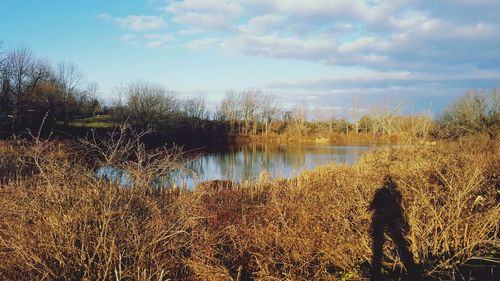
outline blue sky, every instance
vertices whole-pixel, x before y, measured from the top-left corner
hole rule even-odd
[[[340,112],[348,112],[355,99],[361,100],[361,106],[367,110],[388,102],[400,103],[406,112],[438,112],[469,89],[500,87],[500,0],[443,0],[439,1],[415,0],[308,0],[187,0],[181,1],[147,0],[0,0],[0,38],[4,49],[22,44],[30,46],[37,55],[56,63],[63,60],[76,63],[86,75],[86,80],[98,82],[104,97],[112,98],[113,88],[123,83],[139,80],[158,82],[182,96],[203,95],[214,103],[228,90],[256,88],[275,95],[285,104],[306,103],[312,106],[332,107]]]

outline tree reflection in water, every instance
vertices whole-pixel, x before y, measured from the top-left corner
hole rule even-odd
[[[241,146],[230,146],[223,149],[213,149],[207,150],[193,160],[186,163],[184,170],[173,172],[170,179],[170,183],[174,183],[179,186],[186,186],[190,188],[203,181],[219,179],[228,179],[236,182],[257,179],[262,170],[268,171],[274,178],[279,177],[293,177],[305,170],[311,169],[317,166],[335,162],[344,162],[348,164],[354,163],[359,157],[361,153],[370,149],[370,146],[352,146],[298,145],[256,144],[250,144]]]

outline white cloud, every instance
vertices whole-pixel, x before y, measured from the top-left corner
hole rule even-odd
[[[395,88],[399,88],[414,87],[418,85],[453,84],[457,82],[462,82],[471,83],[479,81],[494,81],[500,79],[500,70],[481,70],[471,67],[464,66],[458,68],[450,69],[448,73],[411,72],[409,71],[379,71],[367,69],[363,69],[335,74],[334,76],[320,78],[291,81],[277,81],[269,82],[265,87],[284,89],[299,89],[320,90],[358,88],[384,88],[388,87]]]
[[[170,14],[170,20],[178,27],[176,34],[184,36],[183,46],[193,50],[213,46],[238,54],[283,59],[292,59],[346,66],[362,66],[377,70],[422,71],[426,68],[433,69],[465,64],[494,67],[500,63],[500,36],[500,19],[492,10],[500,4],[492,0],[482,0],[473,5],[470,0],[449,1],[435,2],[411,0],[275,0],[185,0],[168,2],[161,10]],[[136,32],[158,28],[165,24],[162,18],[153,16],[131,16],[114,20]],[[154,47],[171,40],[170,35],[165,38],[144,37]],[[102,19],[110,18],[109,14],[103,14]]]
[[[188,12],[174,17],[173,21],[190,27],[199,30],[227,30],[232,26],[228,24],[233,18],[229,15],[221,14],[209,14],[194,12]]]
[[[382,40],[380,40],[374,37],[366,37],[364,38],[360,38],[343,44],[339,46],[338,50],[343,53],[344,53],[375,50],[382,50],[387,48],[390,44],[389,42]]]
[[[276,27],[285,20],[285,17],[275,14],[268,14],[264,15],[258,16],[250,19],[246,24],[240,26],[240,30],[244,33],[250,33],[257,34],[266,33],[272,31],[272,29]]]
[[[225,14],[231,14],[233,15],[241,13],[242,7],[237,1],[225,0],[187,0],[183,1],[178,1],[172,2],[163,10],[176,14],[192,11],[198,11],[206,13]]]
[[[500,26],[482,22],[477,22],[479,23],[465,25],[463,24],[457,24],[440,20],[435,20],[424,23],[421,27],[419,31],[421,35],[430,38],[443,40],[444,39],[461,39],[466,40],[483,39],[492,38],[500,34]]]
[[[171,34],[144,34],[143,37],[147,40],[145,44],[147,46],[146,47],[155,49],[162,48],[166,48],[169,42],[174,41],[175,37]]]
[[[144,31],[153,30],[161,28],[165,25],[165,21],[161,17],[157,16],[135,15],[128,15],[130,16],[117,18],[114,20],[120,25],[133,31]]]
[[[173,21],[198,30],[216,30],[225,29],[230,25],[231,21],[239,17],[242,11],[242,6],[237,1],[221,0],[186,0],[184,1],[177,1],[170,3],[163,10],[172,14],[173,14]]]
[[[145,39],[152,40],[167,42],[174,40],[174,36],[171,34],[145,34],[144,37]]]
[[[203,31],[196,29],[192,29],[192,28],[190,29],[183,29],[178,31],[177,34],[185,36],[194,35],[198,34],[203,33]]]
[[[153,49],[156,49],[163,48],[167,47],[166,43],[163,41],[150,41],[145,43],[146,47]]]
[[[261,36],[247,35],[243,35],[232,38],[222,44],[225,49],[249,55],[266,56],[278,58],[293,58],[307,60],[312,60],[321,61],[325,59],[324,53],[330,52],[336,49],[336,45],[335,41],[327,38],[316,38],[308,40],[303,40],[299,38],[291,37],[282,37],[274,35]]]
[[[194,50],[198,50],[208,48],[212,46],[218,42],[219,41],[213,38],[204,38],[202,39],[194,40],[188,43],[187,46],[189,49]]]
[[[113,19],[113,18],[110,14],[106,13],[100,13],[102,14],[98,14],[97,17],[97,18],[102,20],[109,21]]]
[[[500,0],[453,0],[431,1],[409,0],[182,0],[162,0],[161,16],[134,16],[115,18],[105,13],[97,16],[101,20],[114,22],[140,33],[123,35],[121,40],[127,42],[139,42],[149,48],[165,48],[173,42],[189,50],[214,49],[249,56],[256,56],[274,59],[299,60],[327,65],[322,67],[342,70],[334,75],[301,80],[294,79],[272,82],[264,87],[275,93],[292,93],[300,97],[308,96],[317,101],[325,101],[336,95],[360,95],[405,94],[417,96],[421,92],[436,94],[453,91],[460,94],[466,87],[497,86],[500,79],[500,19],[498,15]],[[167,18],[174,34],[165,34],[154,30],[165,26]]]
[[[271,0],[269,2],[276,10],[288,15],[300,17],[336,17],[337,19],[354,18],[362,18],[369,14],[370,9],[368,5],[365,1],[341,0],[332,1],[326,0],[312,0],[308,1],[296,0]]]
[[[137,35],[131,34],[124,34],[126,35],[122,35],[120,38],[121,41],[134,45],[138,44],[138,39]]]

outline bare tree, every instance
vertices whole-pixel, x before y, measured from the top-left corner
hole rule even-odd
[[[99,96],[99,85],[95,82],[89,82],[87,85],[86,89],[86,93],[89,99],[95,99],[97,100]]]
[[[187,118],[198,119],[202,120],[203,119],[207,119],[208,117],[208,109],[206,105],[206,100],[203,96],[199,96],[197,97],[189,98],[185,99],[182,103],[182,108],[183,112]]]
[[[391,102],[386,102],[376,107],[374,114],[374,125],[378,127],[384,134],[391,135],[397,131],[397,118],[400,112],[400,104],[395,102],[389,103]],[[378,130],[374,130],[375,133]]]
[[[8,94],[12,104],[12,128],[15,128],[16,122],[19,112],[19,102],[22,96],[26,93],[31,80],[35,62],[34,58],[30,49],[23,47],[19,47],[11,50],[8,55],[6,64],[7,68],[6,71],[10,85],[9,89],[10,91],[10,95]]]
[[[154,83],[139,81],[130,84],[126,89],[126,102],[131,120],[130,121],[136,125],[145,128],[151,125],[156,127],[160,126],[171,125],[169,122],[173,122],[176,114],[179,110],[179,104],[174,92],[170,91],[159,85]]]
[[[71,100],[76,98],[79,91],[79,88],[83,82],[84,74],[76,67],[77,66],[73,63],[62,62],[58,64],[56,74],[57,80],[60,85],[61,86],[64,98],[64,108],[65,116],[64,120],[66,124],[69,120],[70,108],[69,110]]]
[[[95,82],[91,82],[87,84],[87,88],[85,92],[87,101],[86,101],[88,109],[94,118],[96,114],[99,109],[100,105],[99,98],[99,85]]]
[[[457,102],[453,104],[444,112],[439,121],[442,129],[452,136],[460,136],[480,132],[491,132],[500,125],[499,114],[498,90],[492,90],[490,91],[469,91]]]
[[[331,107],[316,107],[314,110],[314,116],[316,120],[317,121],[326,124],[328,134],[332,134],[333,132],[333,128],[335,124],[336,120],[336,115],[335,110]]]
[[[2,104],[3,110],[8,110],[12,117],[12,129],[14,129],[19,116],[22,99],[27,95],[33,93],[41,81],[48,79],[50,72],[50,65],[46,62],[35,58],[32,53],[31,49],[24,47],[16,47],[18,48],[11,49],[3,60],[1,73],[2,79]]]
[[[291,129],[293,134],[299,137],[299,138],[303,136],[307,133],[307,124],[309,112],[309,106],[306,104],[296,104],[292,109],[290,113],[290,119],[289,121]]]
[[[412,133],[414,137],[419,137],[426,138],[428,135],[431,128],[433,124],[432,116],[431,112],[428,112],[421,114],[414,116],[413,115],[412,126]]]
[[[361,101],[359,97],[356,97],[353,101],[352,115],[354,124],[354,129],[355,133],[359,133],[360,127],[361,114],[362,112]]]
[[[197,97],[189,98],[182,101],[181,105],[182,107],[182,112],[185,118],[185,121],[191,128],[196,129],[200,128],[203,124],[203,120],[207,120],[209,117],[209,111],[206,105],[206,100],[202,95]]]
[[[360,129],[366,133],[373,130],[373,122],[374,124],[373,118],[369,115],[363,115],[360,120],[359,123]]]
[[[110,113],[112,119],[116,121],[117,122],[125,122],[128,118],[129,114],[127,109],[126,106],[126,98],[127,86],[123,84],[119,84],[121,85],[115,86],[112,90],[112,97],[110,101],[110,104],[112,109]]]
[[[254,89],[250,89],[245,91],[240,92],[238,96],[244,123],[243,130],[244,134],[248,134],[251,128],[253,134],[256,134],[256,128],[255,123],[256,119],[256,115],[259,104],[259,100],[262,94],[263,93],[259,90]]]
[[[229,122],[229,130],[231,133],[235,133],[237,123],[239,122],[240,115],[238,103],[238,94],[234,91],[228,91],[225,96],[222,100],[219,108],[217,113],[219,120]]]
[[[8,78],[9,76],[7,70],[7,58],[5,55],[4,51],[2,49],[2,43],[4,43],[0,41],[0,120],[6,117],[9,105],[8,100],[9,87],[10,85]]]
[[[277,117],[279,110],[278,106],[277,105],[277,100],[275,96],[267,94],[263,94],[261,97],[261,123],[263,124],[265,135],[268,136],[269,131],[273,123]]]
[[[492,136],[497,133],[500,129],[500,91],[498,88],[494,88],[496,89],[491,90],[488,96],[490,96],[489,97],[487,101],[487,126],[490,132],[489,132]]]

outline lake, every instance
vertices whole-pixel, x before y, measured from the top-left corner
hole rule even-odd
[[[262,170],[268,171],[272,178],[283,177],[287,178],[299,175],[302,171],[312,169],[317,166],[333,163],[343,163],[352,164],[357,161],[362,153],[372,148],[372,146],[354,145],[328,145],[292,144],[288,145],[268,144],[250,144],[248,145],[231,146],[215,149],[203,149],[196,152],[196,157],[184,163],[183,168],[172,172],[166,184],[170,185],[185,186],[191,189],[197,184],[203,181],[219,179],[227,179],[237,182],[258,179]],[[105,166],[97,171],[98,178],[104,176],[118,181],[127,186],[127,178],[122,171]],[[165,181],[159,181],[155,184],[165,185]]]
[[[270,173],[273,178],[280,177],[292,177],[312,168],[334,162],[352,164],[359,159],[360,155],[371,148],[370,146],[346,145],[313,145],[297,144],[289,145],[255,144],[240,146],[229,146],[222,150],[208,150],[203,152],[195,159],[185,164],[185,169],[172,173],[170,180],[180,186],[185,186],[192,187],[197,183],[208,180],[221,179],[229,179],[237,182],[258,179],[260,173],[264,170]]]

